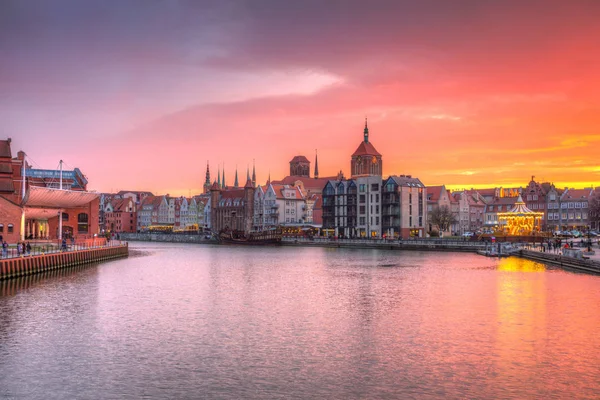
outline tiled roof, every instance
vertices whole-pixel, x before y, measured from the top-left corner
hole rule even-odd
[[[7,193],[14,193],[15,190],[13,181],[12,177],[7,178],[9,179],[4,178],[0,179],[0,192]]]
[[[273,183],[288,185],[294,185],[297,181],[301,181],[303,185],[306,190],[322,190],[326,184],[330,180],[336,180],[338,177],[326,177],[314,178],[298,176],[287,176],[280,180],[270,182]]]
[[[370,142],[366,142],[362,141],[356,150],[352,155],[352,157],[357,156],[370,155],[377,156],[381,156],[381,155],[374,147]]]
[[[572,199],[570,200],[577,199],[585,199],[589,198],[592,192],[592,188],[586,188],[584,189],[568,189],[563,195],[563,200]]]
[[[442,190],[446,190],[444,186],[440,186],[428,186],[427,189],[427,195],[429,200],[433,201],[437,201],[439,200],[442,193]]]
[[[12,158],[11,149],[9,140],[0,140],[0,157],[3,157]]]
[[[392,175],[394,176],[390,176],[396,183],[396,184],[400,186],[419,187],[425,187],[425,185],[417,178],[413,178],[412,176],[402,175],[398,176],[396,175]]]
[[[225,199],[244,198],[245,193],[244,189],[229,189],[221,191],[221,199]]]
[[[310,162],[306,157],[302,155],[297,155],[299,156],[295,156],[290,162],[290,163],[301,162]]]

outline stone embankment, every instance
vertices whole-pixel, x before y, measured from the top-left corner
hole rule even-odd
[[[527,259],[557,266],[566,269],[595,274],[600,274],[600,262],[595,260],[568,256],[560,254],[555,254],[531,250],[521,249],[516,255]]]

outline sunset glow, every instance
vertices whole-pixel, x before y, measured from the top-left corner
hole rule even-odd
[[[122,1],[84,2],[65,0],[32,3],[8,0],[0,4],[0,94],[1,136],[13,138],[13,151],[24,150],[34,167],[54,169],[60,159],[86,173],[90,188],[100,191],[145,190],[173,195],[201,193],[207,160],[214,178],[218,168],[225,168],[228,182],[233,182],[236,165],[242,177],[255,159],[258,182],[287,175],[291,158],[304,154],[312,163],[317,148],[321,176],[334,176],[340,169],[349,176],[350,155],[361,141],[365,115],[369,120],[370,140],[383,156],[384,175],[411,174],[427,185],[445,185],[449,188],[524,187],[533,174],[537,181],[551,181],[558,187],[587,187],[600,185],[598,154],[600,142],[600,54],[598,50],[600,3],[587,1],[504,2],[438,1],[349,1],[338,3],[307,1],[293,3],[271,0],[245,1]]]

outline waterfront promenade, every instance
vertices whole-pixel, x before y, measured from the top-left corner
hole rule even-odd
[[[126,242],[114,241],[107,242],[103,241],[96,242],[74,244],[66,247],[58,246],[51,243],[47,243],[43,245],[36,244],[30,253],[20,254],[16,248],[0,260],[0,280],[17,278],[23,276],[35,274],[102,261],[115,258],[128,257],[128,245]]]

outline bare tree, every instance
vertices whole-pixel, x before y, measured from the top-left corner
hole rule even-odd
[[[589,203],[589,216],[590,226],[595,226],[600,229],[600,196],[596,195],[590,198]]]
[[[451,226],[457,222],[457,217],[453,214],[448,206],[441,206],[433,209],[429,216],[431,224],[439,226],[440,231],[445,231],[449,230]]]

